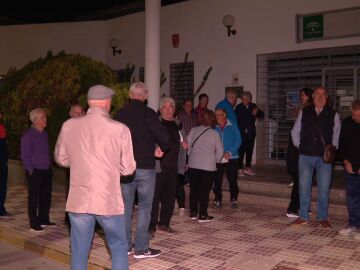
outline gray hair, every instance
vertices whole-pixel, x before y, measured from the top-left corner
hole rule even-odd
[[[45,113],[44,114],[46,113],[45,109],[41,108],[36,108],[30,111],[30,119],[33,124],[34,124],[37,119],[41,113]]]
[[[352,104],[352,110],[355,111],[360,110],[360,99],[357,99],[353,101]]]
[[[172,104],[171,105],[175,108],[176,104],[175,106],[175,102],[173,98],[169,97],[165,97],[167,96],[163,97],[160,100],[159,104],[159,108],[161,108],[165,105],[164,104],[168,102]]]
[[[252,96],[251,92],[247,91],[244,91],[242,95],[243,98],[243,96],[247,96],[251,99],[249,100],[252,100]]]
[[[129,90],[132,95],[140,97],[145,97],[148,93],[148,89],[146,85],[142,82],[136,82],[131,85],[130,90]]]

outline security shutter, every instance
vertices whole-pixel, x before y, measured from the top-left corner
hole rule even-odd
[[[298,94],[300,89],[306,87],[314,88],[320,86],[325,86],[329,91],[330,103],[333,108],[339,111],[342,117],[349,115],[349,105],[352,99],[358,95],[359,90],[358,86],[360,61],[360,46],[343,47],[298,51],[258,55],[257,60],[257,104],[265,111],[265,117],[264,121],[259,123],[259,129],[257,141],[257,161],[285,160],[290,130],[296,118],[296,113],[294,108],[299,102],[299,98]]]

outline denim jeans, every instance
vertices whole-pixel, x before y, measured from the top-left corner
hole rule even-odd
[[[332,169],[332,165],[324,163],[322,157],[314,156],[308,156],[300,154],[298,167],[299,169],[299,181],[300,203],[300,212],[299,217],[305,220],[309,220],[309,210],[311,198],[311,193],[312,181],[314,169],[316,169],[317,189],[317,220],[328,220],[328,208],[329,196],[331,180]]]
[[[135,251],[139,251],[146,250],[149,246],[149,236],[148,232],[151,215],[153,198],[154,194],[156,174],[154,169],[137,169],[134,180],[131,183],[121,184],[121,189],[125,207],[126,233],[128,244],[128,250],[133,246],[131,231],[132,227],[132,217],[135,193],[136,189],[138,196],[138,213],[136,229],[134,243],[134,247]]]
[[[349,226],[351,227],[355,227],[360,228],[360,174],[352,174],[345,172],[346,184],[346,190],[347,204],[349,216]]]
[[[90,250],[94,232],[95,224],[96,220],[104,230],[107,243],[111,252],[112,266],[112,270],[128,270],[128,263],[127,246],[128,248],[125,232],[125,215],[105,215],[107,216],[88,214],[82,214],[69,212],[69,216],[71,224],[71,270],[87,270],[89,252]]]

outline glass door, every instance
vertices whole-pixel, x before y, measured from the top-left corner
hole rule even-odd
[[[332,67],[330,68],[324,68],[323,71],[322,81],[322,85],[328,89],[329,93],[330,103],[333,108],[340,114],[342,120],[351,114],[351,104],[354,99],[360,97],[359,93],[360,71],[360,67]]]

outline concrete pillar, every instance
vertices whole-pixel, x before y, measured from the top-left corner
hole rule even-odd
[[[158,110],[160,94],[160,18],[161,0],[145,0],[145,82],[149,88],[148,101],[148,105],[156,111]]]

